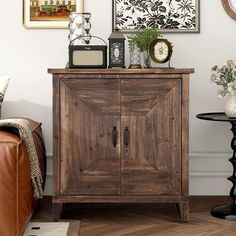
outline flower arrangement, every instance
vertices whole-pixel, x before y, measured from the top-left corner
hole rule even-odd
[[[212,70],[211,81],[222,87],[222,88],[217,90],[218,97],[222,98],[223,97],[228,94],[236,94],[236,61],[232,60],[228,60],[220,69],[217,65],[212,68]]]

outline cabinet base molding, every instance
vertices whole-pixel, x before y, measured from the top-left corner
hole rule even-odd
[[[53,203],[171,203],[188,202],[189,198],[188,197],[176,196],[171,196],[173,197],[167,196],[60,196],[58,197],[53,197]]]
[[[61,216],[63,212],[63,204],[74,203],[83,204],[87,203],[91,203],[98,204],[96,203],[109,204],[142,204],[171,203],[176,204],[177,211],[180,213],[181,220],[184,222],[188,222],[189,220],[189,197],[173,196],[175,197],[163,196],[157,196],[159,197],[153,196],[127,196],[129,197],[123,196],[77,196],[71,197],[65,196],[67,197],[53,197],[53,206],[52,217],[53,221],[59,221]]]

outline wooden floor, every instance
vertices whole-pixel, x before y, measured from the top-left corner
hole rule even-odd
[[[70,205],[66,207],[63,217],[63,221],[81,220],[80,236],[193,236],[236,236],[236,221],[228,221],[212,217],[209,212],[214,206],[230,202],[230,199],[226,197],[190,197],[190,223],[181,223],[179,214],[177,212],[174,204],[168,204],[124,205]],[[33,217],[31,221],[51,221],[51,198],[47,197],[40,203],[39,209]]]

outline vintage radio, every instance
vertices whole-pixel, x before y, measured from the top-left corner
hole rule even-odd
[[[107,46],[105,45],[69,45],[69,67],[72,68],[107,68]]]

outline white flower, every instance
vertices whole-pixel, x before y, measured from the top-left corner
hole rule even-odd
[[[210,78],[211,82],[213,82],[216,84],[221,86],[222,88],[217,90],[218,97],[222,98],[223,97],[229,93],[236,93],[236,61],[234,60],[228,60],[220,69],[217,65],[212,68],[212,72],[213,72]]]
[[[228,92],[230,92],[234,90],[236,90],[236,81],[232,81],[234,82],[230,82],[227,87],[228,87]]]
[[[234,60],[228,60],[226,64],[226,66],[230,66],[234,67],[236,65],[236,61]]]
[[[219,79],[215,73],[213,73],[210,78],[211,82],[217,82]]]
[[[219,90],[221,89],[217,90],[217,95],[219,98],[223,98],[226,94],[227,93],[223,90]]]

